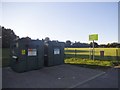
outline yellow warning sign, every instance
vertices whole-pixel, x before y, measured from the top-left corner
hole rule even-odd
[[[25,55],[25,50],[22,50],[21,54],[24,55]]]

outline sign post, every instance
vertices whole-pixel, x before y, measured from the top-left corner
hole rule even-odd
[[[93,41],[92,47],[93,47],[92,54],[93,58],[92,56],[93,61],[94,59],[95,52],[94,47],[94,40],[98,40],[98,34],[92,34],[90,35],[89,36],[89,41]]]

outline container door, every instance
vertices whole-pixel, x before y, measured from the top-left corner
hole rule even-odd
[[[11,62],[12,66],[12,69],[17,72],[22,72],[26,71],[26,48],[24,44],[24,43],[19,42],[21,43],[16,43],[14,49],[12,49],[12,64]],[[18,49],[18,47],[19,47],[19,48]]]
[[[54,65],[54,57],[53,48],[50,44],[48,47],[48,58],[47,65],[50,66]]]
[[[61,52],[60,47],[54,47],[53,52],[54,50],[54,57],[53,55],[54,59],[54,65],[57,65],[61,63]]]
[[[40,68],[44,66],[44,46],[42,42],[40,42],[40,45],[37,50],[38,50],[38,51],[37,55],[38,53],[37,58],[38,58],[37,61],[38,59],[37,65],[38,63],[38,68]]]
[[[18,71],[23,72],[23,71],[27,71],[26,64],[26,58],[27,60],[26,52],[26,48],[24,43],[23,46],[22,44],[18,50],[18,60],[16,64]]]
[[[27,50],[28,54],[27,52],[27,69],[30,70],[37,69],[38,67],[38,52],[36,47],[31,45],[30,46]]]
[[[44,45],[44,66],[48,66],[48,46],[46,45]]]

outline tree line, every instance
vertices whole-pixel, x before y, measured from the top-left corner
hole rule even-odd
[[[74,43],[73,43],[69,40],[67,40],[65,44],[65,47],[70,47],[75,48],[73,47],[77,48],[81,48],[79,47],[84,48],[86,48],[93,47],[93,42],[87,43],[82,43],[74,41],[76,42]],[[96,48],[119,48],[120,47],[120,43],[114,43],[116,42],[105,44],[100,44],[100,45],[96,42],[94,42],[94,47]]]
[[[3,26],[0,30],[1,30],[2,34],[1,38],[0,39],[2,39],[2,48],[9,48],[10,47],[10,43],[13,43],[11,42],[18,38],[20,37],[16,35],[13,30],[4,28]]]
[[[0,28],[0,32],[2,32],[2,35],[0,35],[0,39],[2,42],[2,48],[10,48],[10,43],[11,43],[15,40],[19,39],[19,36],[16,35],[13,30],[5,28],[6,27],[1,27],[0,25],[1,30]],[[84,43],[78,42],[75,41],[74,43],[69,40],[65,41],[67,42],[64,42],[65,47],[80,48],[87,48],[92,47],[93,43],[92,42],[88,43]],[[94,42],[94,46],[97,48],[101,47],[106,48],[111,48],[120,47],[120,43],[115,43],[101,44],[100,45],[96,42]],[[23,39],[32,39],[29,37],[22,37],[24,38],[20,38]],[[48,37],[47,37],[44,39],[48,41],[51,39]]]

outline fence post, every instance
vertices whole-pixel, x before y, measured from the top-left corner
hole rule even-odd
[[[89,61],[91,58],[91,48],[89,46]]]
[[[116,48],[116,59],[118,65],[119,63],[119,59],[118,50]]]
[[[76,59],[76,48],[75,50],[75,61]]]

